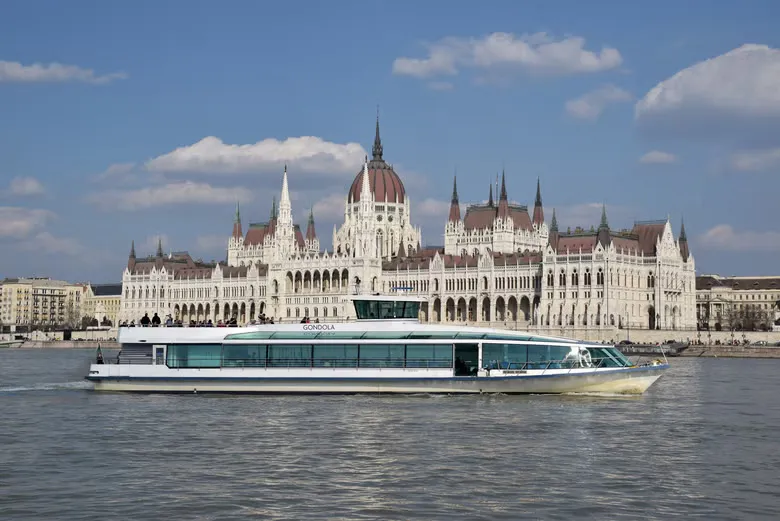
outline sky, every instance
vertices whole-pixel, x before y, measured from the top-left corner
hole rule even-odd
[[[780,180],[780,8],[777,1],[536,2],[394,1],[142,1],[134,2],[8,0],[0,17],[0,277],[41,276],[96,283],[120,281],[132,240],[139,256],[152,254],[160,237],[166,252],[186,250],[202,260],[223,260],[238,200],[244,225],[267,220],[274,195],[280,192],[283,166],[287,163],[294,219],[304,226],[312,208],[322,246],[329,248],[334,225],[342,222],[346,194],[372,144],[378,106],[385,159],[395,167],[411,199],[413,224],[422,228],[424,245],[441,245],[455,173],[462,206],[487,199],[490,183],[504,170],[510,200],[532,206],[539,178],[547,218],[555,207],[561,229],[597,225],[604,203],[612,229],[630,228],[638,220],[670,219],[676,234],[683,219],[698,274],[780,275],[780,222],[777,208]]]

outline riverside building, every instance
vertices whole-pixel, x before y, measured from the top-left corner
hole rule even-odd
[[[605,207],[598,227],[560,232],[554,210],[547,223],[538,180],[533,209],[509,201],[504,174],[495,195],[491,184],[488,202],[461,207],[455,179],[448,218],[444,226],[444,247],[422,247],[421,229],[413,225],[410,199],[399,176],[385,160],[377,121],[372,157],[356,175],[344,199],[344,223],[333,229],[333,251],[321,251],[313,214],[309,213],[305,229],[295,223],[290,199],[287,167],[283,173],[279,202],[274,201],[269,220],[244,227],[238,206],[227,246],[227,262],[211,264],[194,260],[186,251],[164,254],[160,243],[154,256],[137,257],[133,244],[123,276],[120,321],[138,321],[145,313],[184,322],[227,321],[235,318],[238,324],[250,323],[262,315],[281,321],[341,321],[355,314],[348,295],[405,292],[425,299],[420,308],[420,320],[437,323],[462,323],[563,333],[566,329],[696,329],[695,268],[683,225],[677,238],[668,219],[635,223],[631,230],[617,231],[610,229]]]

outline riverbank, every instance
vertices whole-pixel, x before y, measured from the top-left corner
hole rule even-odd
[[[21,346],[15,349],[95,349],[99,346],[103,349],[119,349],[119,344],[115,341],[102,341],[98,342],[92,341],[25,341]]]
[[[780,358],[780,347],[762,347],[740,346],[690,346],[676,356],[683,357],[722,358]]]

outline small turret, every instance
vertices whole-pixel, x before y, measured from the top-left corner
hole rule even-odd
[[[678,241],[681,255],[684,262],[687,262],[690,256],[689,248],[688,244],[687,237],[683,220],[681,220],[681,226],[680,233]]]
[[[540,181],[538,177],[537,182],[536,197],[534,205],[533,217],[532,223],[540,227],[544,222],[544,214],[542,201],[540,187]]]
[[[498,211],[498,218],[505,218],[509,217],[509,213],[508,198],[506,188],[505,177],[505,173],[502,169],[501,184],[501,189],[499,198]]]
[[[457,178],[455,175],[453,185],[453,190],[450,207],[448,220],[451,222],[456,222],[460,221],[461,216],[460,211],[458,195],[457,190]]]
[[[158,236],[158,243],[157,247],[156,256],[157,258],[161,258],[163,257],[162,238]]]
[[[606,209],[605,205],[602,205],[602,215],[597,234],[598,238],[598,242],[605,248],[611,243],[611,236],[608,222],[607,218]]]
[[[557,247],[559,236],[559,231],[555,208],[553,208],[552,218],[551,220],[550,231],[548,239],[548,243],[553,249],[557,251]]]
[[[311,209],[308,219],[308,223],[306,233],[306,241],[313,241],[317,239],[316,235],[315,224],[313,213],[313,209]]]
[[[493,187],[491,183],[489,191],[488,207],[492,207],[494,206],[493,193]]]
[[[128,261],[127,268],[132,272],[136,262],[136,256],[134,244],[134,240],[132,241],[131,242],[131,249],[129,255]]]
[[[241,223],[239,202],[237,201],[236,205],[236,209],[233,227],[232,237],[235,239],[240,239],[242,236],[242,227]]]

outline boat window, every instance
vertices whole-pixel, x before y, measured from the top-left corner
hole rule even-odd
[[[282,340],[306,339],[308,340],[316,338],[320,333],[316,331],[278,331],[275,333],[273,333],[272,338]]]
[[[361,331],[325,331],[318,334],[317,338],[324,339],[360,339],[365,333]]]
[[[591,356],[592,362],[595,367],[623,367],[624,363],[620,360],[612,356],[607,348],[597,347],[587,347],[588,350]]]
[[[358,345],[315,345],[313,351],[313,367],[357,367],[358,353]]]
[[[483,367],[490,369],[522,369],[526,363],[528,355],[528,346],[521,344],[501,344],[485,343],[483,346]]]
[[[628,367],[632,365],[631,361],[618,349],[613,347],[608,347],[610,348],[605,348],[613,357],[620,361],[623,365]]]
[[[240,344],[236,345],[223,345],[222,362],[223,367],[265,367],[266,363],[267,345],[257,345]]]
[[[397,344],[382,345],[374,344],[360,345],[359,362],[360,367],[376,367],[381,368],[400,367],[404,367],[404,346]]]
[[[312,345],[293,345],[287,344],[285,345],[270,345],[268,351],[268,367],[311,367],[312,353]]]
[[[525,341],[530,339],[530,337],[512,335],[506,334],[501,334],[489,333],[484,337],[489,340],[521,341]]]
[[[174,344],[168,346],[166,365],[172,368],[219,368],[221,363],[222,344]]]
[[[452,344],[408,344],[406,347],[406,367],[451,368],[453,363],[453,348]]]
[[[360,320],[395,319],[417,319],[418,317],[420,302],[414,301],[397,301],[367,300],[355,300],[354,304],[357,317]]]

